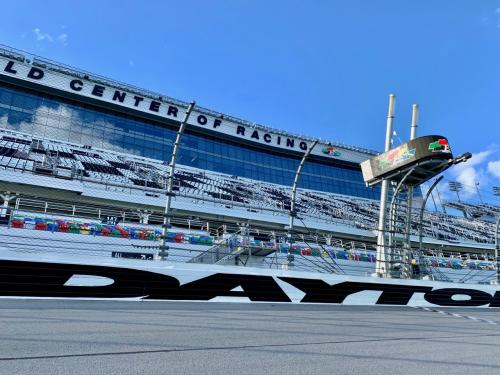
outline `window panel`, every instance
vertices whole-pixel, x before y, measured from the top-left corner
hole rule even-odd
[[[19,130],[32,132],[36,135],[56,138],[80,143],[81,139],[96,145],[163,160],[169,160],[176,134],[174,130],[157,125],[149,121],[136,120],[126,115],[121,116],[108,111],[98,111],[79,103],[70,101],[62,103],[59,99],[43,94],[34,95],[23,90],[12,90],[0,87],[0,103],[4,108],[0,108],[0,126],[9,127]],[[187,165],[291,186],[299,160],[256,150],[199,135],[185,134],[183,137],[180,158]],[[307,162],[304,168],[304,173],[300,181],[300,186],[308,189],[338,192],[377,199],[381,189],[369,189],[364,186],[361,172],[334,166],[328,166],[314,162]],[[38,114],[34,116],[7,107],[9,104]],[[3,120],[8,116],[9,121]]]

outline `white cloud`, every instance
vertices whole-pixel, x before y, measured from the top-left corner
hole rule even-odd
[[[498,161],[492,161],[488,162],[488,172],[492,175],[499,179],[500,179],[500,160],[496,160]]]
[[[471,158],[466,162],[461,164],[459,164],[455,167],[456,169],[474,167],[484,163],[489,156],[496,152],[496,147],[491,146],[488,150],[483,151],[475,153],[473,153]]]
[[[477,193],[476,187],[476,183],[483,184],[480,182],[484,182],[484,177],[482,172],[477,170],[473,167],[467,167],[460,172],[456,177],[456,181],[460,182],[463,186],[463,189],[461,193],[468,197],[469,197]]]
[[[488,160],[497,152],[497,146],[491,145],[486,150],[472,154],[472,157],[467,161],[452,167],[449,173],[450,179],[462,183],[463,190],[460,192],[460,196],[466,199],[474,197],[478,194],[477,192],[478,188],[481,190],[488,190],[488,186],[490,185],[491,175],[494,174],[490,169],[495,167],[494,165],[490,168]],[[444,195],[448,198],[454,199],[455,193],[449,192],[447,188],[444,188]],[[498,170],[500,174],[500,168]]]
[[[133,67],[135,65],[134,61],[130,59],[129,62],[129,66]]]
[[[33,28],[33,34],[34,32],[37,41],[47,41],[51,43],[55,42],[54,41],[54,38],[48,33],[43,33],[39,28],[35,28],[34,30]]]
[[[61,33],[63,34],[58,35],[57,40],[64,46],[66,46],[68,43],[68,38],[69,38],[68,34],[65,33]]]
[[[37,41],[53,43],[56,41],[58,42],[63,46],[67,46],[68,42],[69,35],[66,33],[61,33],[56,37],[54,38],[51,34],[42,32],[40,28],[34,28],[33,32]]]
[[[87,122],[86,132],[75,131],[71,123],[64,121],[60,121],[60,115],[64,118],[78,117],[81,122],[85,121],[80,116],[65,104],[60,104],[56,106],[47,106],[43,105],[37,108],[29,120],[16,123],[9,122],[7,115],[0,117],[0,128],[5,129],[9,129],[45,138],[58,140],[85,145],[131,154],[140,155],[139,148],[132,146],[128,149],[122,145],[121,134],[122,130],[112,124],[101,119],[93,122]],[[104,136],[105,130],[109,136]]]

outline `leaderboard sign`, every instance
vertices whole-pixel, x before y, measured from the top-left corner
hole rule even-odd
[[[377,184],[383,179],[393,176],[397,179],[399,175],[404,173],[414,166],[425,161],[435,161],[440,164],[444,161],[449,160],[453,158],[450,146],[446,137],[435,135],[430,135],[417,138],[368,160],[364,161],[361,166],[365,183],[369,186]],[[429,169],[434,173],[433,165]]]
[[[45,70],[39,67],[0,57],[0,74],[5,76],[14,77],[26,82],[37,83],[58,90],[68,92],[101,101],[168,119],[181,122],[185,114],[186,109],[173,103],[169,103],[159,98],[156,100],[136,94],[66,74]],[[269,132],[249,126],[233,123],[220,117],[215,117],[197,112],[195,108],[190,117],[189,124],[232,136],[283,149],[305,152],[310,146],[307,141]],[[314,154],[341,157],[340,152],[334,153],[317,151]]]

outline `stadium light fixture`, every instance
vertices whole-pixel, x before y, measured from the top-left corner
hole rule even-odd
[[[462,190],[463,186],[460,182],[453,181],[449,181],[449,183],[448,183],[450,191],[456,192],[457,196],[459,202],[461,202],[460,195],[459,197],[459,192]]]
[[[467,152],[457,157],[452,160],[452,164],[456,165],[457,164],[464,162],[465,162],[472,157],[472,154],[469,152]]]

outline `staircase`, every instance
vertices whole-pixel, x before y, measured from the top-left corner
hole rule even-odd
[[[228,243],[235,240],[238,236],[242,235],[240,231],[237,231],[229,236],[228,238],[221,240],[213,246],[196,256],[189,260],[188,263],[220,264],[221,262],[226,261],[232,257],[237,255],[238,253],[236,252],[237,248],[231,250],[228,246]]]

